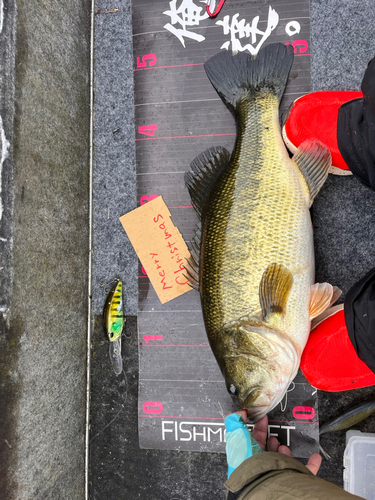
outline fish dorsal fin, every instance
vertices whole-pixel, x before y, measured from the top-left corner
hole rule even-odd
[[[279,314],[281,315],[285,313],[288,297],[293,284],[293,278],[291,273],[284,265],[275,263],[268,266],[261,279],[259,290],[259,296],[263,317],[266,321],[274,314]]]
[[[328,176],[328,172],[332,161],[330,152],[327,147],[323,145],[320,141],[314,140],[306,140],[298,148],[293,158],[304,177],[309,188],[310,194],[311,204],[322,187]]]
[[[191,198],[192,204],[198,215],[201,217],[203,208],[208,195],[214,183],[224,168],[228,165],[230,158],[229,152],[225,148],[219,147],[213,147],[208,149],[195,158],[191,164],[191,171],[185,173],[185,183],[188,189]]]
[[[311,286],[311,290],[309,310],[310,320],[314,319],[327,309],[331,305],[334,292],[334,288],[328,283],[317,283]]]
[[[185,269],[187,273],[183,275],[189,280],[189,284],[193,289],[199,290],[199,269],[200,251],[201,243],[202,227],[200,222],[198,222],[196,232],[194,237],[191,242],[190,257],[186,259]]]

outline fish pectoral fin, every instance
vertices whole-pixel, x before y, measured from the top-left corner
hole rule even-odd
[[[311,204],[325,182],[328,176],[328,171],[331,165],[331,155],[329,149],[319,141],[315,140],[305,140],[299,147],[293,158],[304,177],[309,188]]]
[[[206,150],[194,159],[191,164],[191,171],[185,173],[185,183],[189,192],[193,207],[201,219],[204,204],[213,185],[220,174],[230,162],[230,154],[225,148],[219,147],[213,147]]]
[[[293,282],[293,277],[291,273],[284,265],[275,263],[268,266],[262,277],[259,288],[259,293],[260,303],[264,320],[269,321],[271,316],[275,314],[280,315],[284,314],[286,309],[286,305]]]
[[[328,283],[317,283],[311,286],[310,302],[309,307],[309,314],[311,320],[317,317],[327,309],[331,305],[334,294],[334,287]]]

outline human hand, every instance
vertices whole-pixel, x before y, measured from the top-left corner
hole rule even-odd
[[[276,437],[272,436],[268,438],[268,442],[267,444],[268,429],[268,419],[267,415],[266,415],[255,423],[252,433],[253,436],[263,450],[266,450],[266,442],[268,451],[276,452],[290,456],[292,456],[290,449],[286,446],[280,444]],[[322,457],[319,454],[315,453],[310,457],[306,466],[315,476],[319,470],[322,461]],[[241,410],[240,413],[245,422],[247,419],[247,414],[246,410]]]
[[[225,437],[226,441],[226,450],[228,466],[228,479],[232,472],[245,460],[263,451],[248,429],[247,424],[247,413],[236,412],[227,416],[225,419],[226,433]]]

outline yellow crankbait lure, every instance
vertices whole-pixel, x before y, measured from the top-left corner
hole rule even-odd
[[[111,343],[121,336],[124,324],[123,306],[122,293],[122,283],[120,280],[116,280],[107,298],[106,303],[104,309],[104,322],[107,335]]]
[[[107,298],[104,309],[103,316],[106,333],[110,342],[109,351],[110,358],[117,376],[122,372],[121,341],[121,334],[123,329],[124,323],[122,292],[122,284],[121,280],[116,280]]]

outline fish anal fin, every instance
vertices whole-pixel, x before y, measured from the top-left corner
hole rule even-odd
[[[213,185],[220,174],[226,167],[229,163],[230,159],[230,154],[225,148],[219,147],[213,147],[206,150],[194,159],[191,164],[191,171],[185,173],[185,183],[188,189],[193,206],[199,217],[201,218],[204,205]]]
[[[327,309],[331,306],[332,299],[334,292],[333,286],[328,283],[317,283],[311,286],[310,302],[309,307],[309,314],[311,320],[317,317]]]
[[[325,182],[328,176],[328,172],[332,162],[330,152],[327,147],[317,140],[306,140],[298,148],[293,158],[299,169],[303,175],[309,188],[311,204]]]
[[[259,296],[263,317],[267,322],[273,314],[282,315],[285,313],[288,297],[293,284],[293,277],[291,273],[284,265],[275,263],[268,266],[262,277],[259,288]]]

